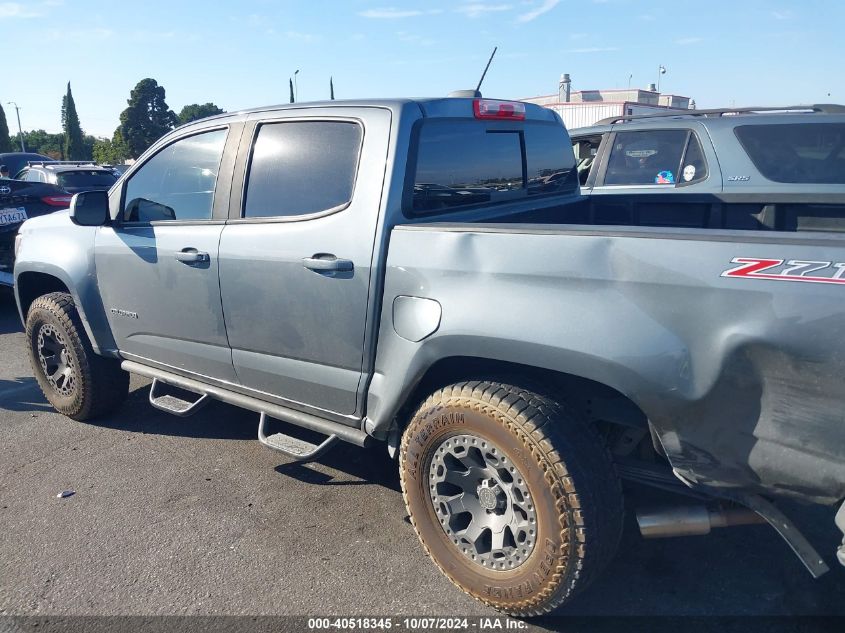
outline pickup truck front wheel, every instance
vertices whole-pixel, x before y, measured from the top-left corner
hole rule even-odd
[[[453,583],[472,596],[513,616],[543,615],[564,603],[602,570],[616,551],[621,533],[623,514],[621,484],[600,435],[576,411],[546,396],[498,381],[464,382],[438,390],[420,406],[403,435],[400,454],[400,474],[402,490],[411,521],[426,552]]]
[[[119,361],[102,357],[95,354],[87,337],[72,298],[68,293],[54,292],[37,298],[29,308],[26,323],[26,333],[31,364],[37,381],[46,398],[57,411],[75,420],[85,420],[103,415],[115,409],[123,402],[128,392],[129,375],[120,368]]]

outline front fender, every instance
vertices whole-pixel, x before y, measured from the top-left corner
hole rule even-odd
[[[57,280],[66,287],[73,298],[85,331],[96,353],[109,356],[117,356],[117,348],[110,329],[98,287],[93,252],[97,227],[81,227],[72,223],[66,213],[58,213],[28,221],[21,228],[22,239],[14,270],[16,300],[21,319],[25,323],[27,309],[32,300],[41,294],[39,289],[43,286],[52,291],[57,286],[44,283],[48,278]]]

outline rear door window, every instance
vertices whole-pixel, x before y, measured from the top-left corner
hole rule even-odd
[[[790,124],[744,125],[735,128],[735,134],[756,167],[764,177],[775,182],[790,183],[845,184],[845,123],[790,123]]]
[[[280,217],[293,217],[340,209],[351,201],[356,178],[363,135],[362,127],[358,123],[341,121],[300,121],[262,124],[259,129],[252,153],[247,184],[243,216],[247,218]]]
[[[611,149],[603,185],[650,185],[673,186],[679,183],[701,180],[704,175],[700,145],[696,139],[693,148],[693,154],[697,151],[699,158],[698,166],[682,164],[682,160],[690,138],[695,139],[695,135],[684,129],[671,130],[643,130],[617,133]]]

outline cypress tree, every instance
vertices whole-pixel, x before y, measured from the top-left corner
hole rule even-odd
[[[15,151],[10,138],[8,126],[5,113],[1,104],[0,107],[0,153],[10,152]]]
[[[70,160],[84,160],[86,154],[82,130],[71,90],[70,82],[67,83],[67,92],[63,99],[61,115],[62,115],[62,125],[64,134],[63,153],[65,159]]]

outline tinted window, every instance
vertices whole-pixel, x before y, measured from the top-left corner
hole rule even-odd
[[[567,192],[577,188],[577,176],[568,136],[564,128],[557,124],[529,122],[520,130],[501,129],[473,121],[428,120],[419,127],[417,158],[412,197],[412,210],[417,213],[431,213],[483,203],[492,204],[532,195]],[[527,173],[527,184],[522,173]]]
[[[305,215],[342,206],[351,200],[356,176],[362,137],[362,130],[358,123],[315,121],[265,124],[260,127],[253,151],[247,184],[244,217],[272,217]]]
[[[688,134],[688,130],[645,130],[617,133],[611,151],[604,181],[604,185],[641,185],[645,184],[672,185],[680,181],[679,168],[686,144]]]
[[[434,212],[455,207],[506,200],[525,196],[522,166],[521,134],[517,131],[487,130],[484,125],[471,121],[458,121],[432,120],[424,123],[420,129],[416,171],[413,194],[413,210],[417,212]]]
[[[696,134],[692,133],[689,136],[689,140],[680,170],[678,182],[682,185],[695,183],[706,179],[707,175],[707,167],[702,148]]]
[[[161,150],[137,170],[129,180],[126,187],[124,216],[126,221],[185,220],[211,219],[214,190],[226,137],[227,130],[216,130],[181,139]]]
[[[574,190],[578,184],[578,175],[575,169],[575,161],[571,146],[561,126],[553,124],[544,125],[528,124],[524,131],[528,178],[528,195],[552,193],[560,193]]]
[[[89,187],[109,187],[116,182],[117,178],[113,173],[99,170],[79,170],[81,171],[64,172],[57,174],[57,184],[62,187],[80,188]]]
[[[765,177],[776,182],[795,183],[820,183],[845,184],[845,123],[803,123],[797,124],[745,125],[736,127],[735,133],[756,167]]]

